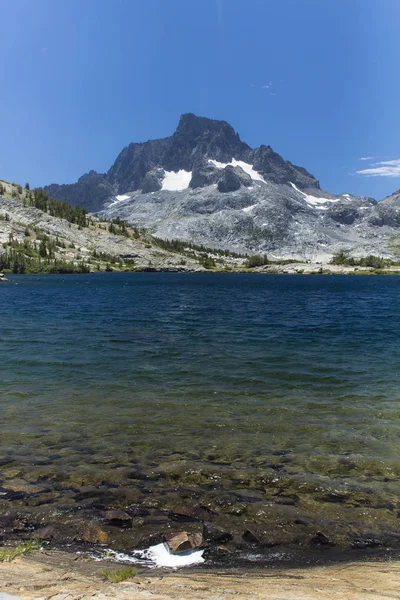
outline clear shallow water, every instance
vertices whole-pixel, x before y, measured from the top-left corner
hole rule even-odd
[[[272,536],[289,545],[304,542],[302,537],[323,529],[339,545],[352,544],[371,535],[381,537],[385,545],[398,524],[400,429],[400,277],[293,276],[210,274],[159,274],[145,273],[78,276],[16,276],[0,287],[1,317],[0,340],[0,485],[4,495],[3,506],[27,510],[33,523],[39,506],[42,520],[46,505],[60,513],[82,511],[82,489],[93,485],[100,490],[95,502],[84,505],[94,519],[108,506],[146,505],[149,514],[141,526],[144,531],[169,526],[168,515],[177,502],[205,508],[237,537],[250,524],[267,526]],[[299,532],[292,523],[304,518],[310,530]]]

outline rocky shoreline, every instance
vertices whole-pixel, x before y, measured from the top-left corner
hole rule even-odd
[[[254,268],[229,268],[211,269],[195,268],[173,267],[145,267],[137,270],[137,272],[168,272],[181,273],[198,272],[221,273],[247,273],[270,274],[299,275],[400,275],[400,266],[387,267],[383,269],[377,269],[369,267],[333,265],[329,263],[304,263],[297,262],[286,264],[272,264]]]
[[[312,600],[324,598],[335,600],[383,600],[400,597],[400,561],[343,563],[312,567],[269,569],[218,569],[205,572],[201,569],[185,569],[177,571],[163,569],[126,571],[129,576],[119,583],[110,583],[110,574],[121,572],[121,567],[107,561],[94,561],[87,557],[58,551],[43,550],[26,557],[19,557],[11,562],[0,562],[0,597],[10,595],[22,600],[108,600],[149,600],[230,600],[238,598],[280,600]]]
[[[400,266],[387,267],[383,269],[378,269],[367,267],[333,265],[329,263],[305,263],[295,262],[282,264],[275,263],[253,268],[236,267],[218,268],[204,268],[200,266],[148,266],[132,268],[130,273],[199,273],[248,274],[306,275],[373,275],[400,275]],[[0,273],[0,282],[10,280]],[[113,269],[114,273],[122,272],[117,269]],[[94,271],[85,275],[98,273],[98,271]]]
[[[89,553],[101,558],[110,553],[121,553],[128,557],[135,556],[135,550],[143,550],[166,541],[172,554],[202,550],[206,566],[221,566],[282,565],[320,564],[324,562],[400,556],[400,538],[397,531],[396,499],[383,494],[340,490],[334,482],[311,496],[299,496],[306,484],[296,491],[296,483],[282,478],[276,483],[281,467],[278,463],[282,457],[276,457],[277,463],[269,475],[265,469],[261,481],[254,470],[254,482],[237,482],[238,488],[229,491],[230,482],[227,476],[217,484],[204,473],[196,473],[197,483],[182,481],[191,474],[178,473],[174,464],[164,466],[173,470],[168,473],[145,473],[140,470],[126,472],[118,487],[115,478],[106,485],[81,481],[69,482],[51,481],[45,476],[31,474],[35,482],[16,477],[2,481],[0,489],[0,544],[15,544],[35,540],[50,548]],[[10,470],[4,469],[3,475],[12,475]],[[310,494],[315,485],[310,481]],[[253,471],[249,465],[247,478]]]

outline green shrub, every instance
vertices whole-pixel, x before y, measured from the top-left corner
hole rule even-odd
[[[113,583],[118,583],[124,581],[129,578],[135,576],[137,572],[133,567],[126,567],[116,570],[104,570],[100,573],[105,579]]]
[[[252,268],[260,266],[262,266],[270,264],[270,262],[265,254],[264,256],[258,255],[254,255],[249,257],[245,263],[246,268]]]
[[[209,269],[215,268],[216,267],[216,263],[214,259],[210,256],[206,255],[208,256],[203,257],[200,262],[204,268]]]

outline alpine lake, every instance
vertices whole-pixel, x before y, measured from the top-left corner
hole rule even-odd
[[[0,284],[0,542],[37,538],[52,546],[102,553],[106,549],[127,553],[159,542],[170,531],[202,532],[207,539],[206,564],[280,564],[287,561],[316,562],[346,558],[400,555],[400,278],[393,276],[307,276],[206,273],[106,273],[85,275],[9,276],[10,281]]]

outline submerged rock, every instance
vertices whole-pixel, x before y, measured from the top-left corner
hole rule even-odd
[[[32,533],[32,537],[35,539],[48,540],[53,540],[58,538],[58,541],[62,541],[62,536],[57,536],[56,528],[51,525],[48,525],[39,529],[38,529]]]
[[[120,527],[132,527],[132,519],[129,514],[122,510],[116,509],[109,509],[104,512],[104,519],[112,525]]]
[[[257,528],[253,527],[250,529],[246,529],[242,537],[243,540],[248,543],[253,544],[260,546],[267,547],[273,547],[276,543],[268,534],[268,532],[263,528]]]
[[[373,537],[370,538],[360,539],[354,541],[351,545],[351,547],[357,549],[376,548],[384,545],[384,541],[381,539]]]
[[[222,544],[232,540],[233,539],[233,535],[222,528],[210,522],[205,522],[203,528],[203,536],[206,541],[211,542],[218,542]]]
[[[316,535],[311,538],[310,543],[316,545],[321,545],[334,546],[335,544],[331,538],[320,531],[316,533]]]
[[[199,522],[203,521],[208,518],[209,518],[209,514],[204,510],[200,508],[182,506],[172,508],[169,514],[170,519],[174,521],[191,522]]]

